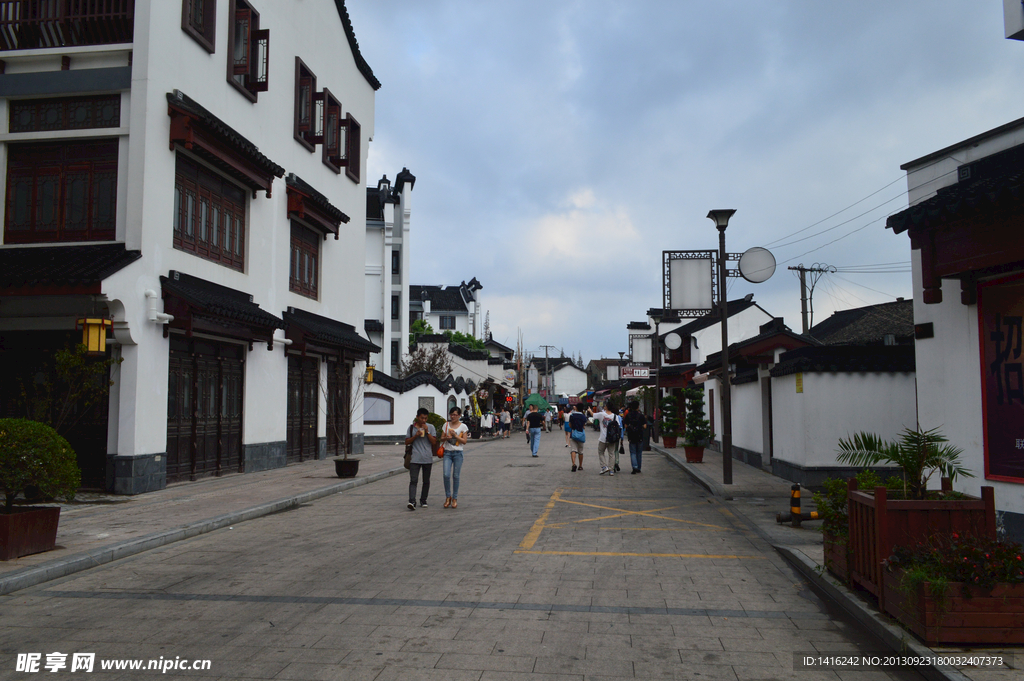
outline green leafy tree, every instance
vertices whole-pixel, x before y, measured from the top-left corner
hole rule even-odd
[[[703,390],[698,388],[689,388],[682,391],[683,397],[686,401],[686,411],[685,422],[686,430],[684,435],[686,446],[704,446],[714,436],[711,432],[710,423],[705,417],[704,407],[705,403]]]
[[[485,345],[484,341],[478,339],[458,331],[445,331],[444,334],[450,342],[475,350],[485,350]]]
[[[4,513],[12,513],[14,501],[18,494],[32,487],[45,497],[72,499],[81,483],[81,476],[74,452],[68,442],[51,427],[42,423],[25,419],[0,419],[0,487],[5,497]]]
[[[420,336],[425,335],[431,335],[435,333],[429,323],[422,319],[417,319],[412,322],[410,328],[409,345],[415,344]]]
[[[896,440],[889,443],[876,434],[858,433],[847,439],[840,439],[838,445],[839,449],[838,462],[860,467],[876,466],[889,464],[899,466],[902,470],[906,498],[920,500],[925,498],[928,480],[937,472],[953,481],[958,477],[975,477],[960,464],[961,449],[947,444],[948,440],[935,429],[924,431],[905,428]]]

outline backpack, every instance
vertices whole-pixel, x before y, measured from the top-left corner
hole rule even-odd
[[[621,429],[618,423],[617,417],[613,416],[607,423],[605,440],[609,443],[617,443],[621,438]]]
[[[643,437],[643,428],[645,424],[645,420],[643,414],[636,410],[627,412],[624,421],[626,434],[631,442],[639,442]]]

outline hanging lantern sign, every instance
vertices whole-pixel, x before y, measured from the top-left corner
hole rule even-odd
[[[373,382],[374,365],[367,365],[365,381],[368,385]]]
[[[487,390],[485,389],[480,389],[477,394],[480,400],[485,400],[488,398],[489,394]]]
[[[106,352],[106,342],[107,330],[112,328],[112,320],[103,318],[83,318],[76,321],[76,330],[79,329],[83,331],[82,343],[86,348],[86,354],[90,356],[105,356]]]

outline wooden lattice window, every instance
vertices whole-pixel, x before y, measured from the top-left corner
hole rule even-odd
[[[216,0],[183,0],[182,9],[182,29],[202,46],[211,54],[215,52],[216,6]]]
[[[174,200],[174,229],[173,244],[176,248],[240,271],[244,270],[245,238],[245,212],[246,200],[245,191],[211,170],[179,155],[176,162],[176,176]]]
[[[316,232],[292,221],[291,228],[291,249],[289,287],[291,291],[314,299],[318,299],[319,254],[321,238]]]
[[[9,132],[14,133],[120,127],[120,95],[94,96],[23,100],[11,101],[10,106]]]
[[[343,163],[346,169],[346,175],[353,181],[357,183],[360,182],[361,150],[361,127],[357,120],[350,113],[346,115],[345,136],[345,156],[341,163]]]
[[[319,109],[322,104],[322,93],[318,94],[316,88],[316,77],[303,62],[300,58],[296,57],[295,92],[295,109],[294,136],[296,140],[311,152],[315,150],[315,145],[320,142],[320,133],[321,121],[317,115]]]
[[[233,0],[231,19],[229,23],[229,50],[227,69],[227,79],[249,99],[255,102],[259,92],[267,92],[269,85],[269,29],[260,29],[260,15],[246,0]]]
[[[115,236],[118,143],[115,139],[73,143],[45,144],[10,144],[8,154],[7,193],[5,217],[5,243],[65,242],[113,240]]]

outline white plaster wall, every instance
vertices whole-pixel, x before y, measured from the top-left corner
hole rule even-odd
[[[587,389],[587,373],[574,366],[565,365],[553,371],[553,390],[555,394],[560,395],[564,394],[571,395],[577,395]]]
[[[456,397],[461,405],[464,400],[468,399],[466,393],[456,393],[452,391],[443,394],[432,385],[428,384],[417,387],[404,393],[398,393],[388,390],[377,384],[367,385],[367,391],[386,395],[394,399],[394,423],[381,425],[363,424],[363,432],[369,437],[395,436],[397,442],[404,439],[407,427],[412,423],[416,416],[420,396],[429,396],[434,398],[434,413],[444,415],[447,410],[447,402],[450,396]]]
[[[216,52],[212,55],[181,30],[180,2],[137,1],[131,97],[127,119],[130,130],[127,163],[118,170],[127,183],[125,244],[142,249],[143,260],[106,281],[103,292],[122,302],[140,346],[126,348],[121,381],[139,380],[139,384],[120,386],[118,454],[163,452],[166,444],[167,345],[158,326],[143,319],[144,289],[160,290],[159,277],[174,269],[252,294],[256,303],[278,317],[289,305],[351,324],[362,332],[364,315],[365,203],[365,164],[374,130],[374,92],[354,63],[335,4],[327,0],[287,3],[253,0],[263,27],[271,30],[269,92],[260,94],[258,103],[253,104],[226,82],[228,1],[217,0]],[[341,227],[340,241],[329,238],[321,244],[320,300],[312,300],[288,291],[290,236],[284,179],[275,179],[271,199],[261,192],[247,204],[246,271],[238,272],[172,248],[172,228],[175,152],[168,150],[169,128],[166,94],[178,88],[254,143],[273,161],[300,176],[352,219]],[[318,90],[326,87],[342,101],[343,114],[351,112],[362,126],[362,179],[357,183],[323,166],[319,147],[312,154],[292,139],[295,55],[299,55],[316,75]],[[258,343],[246,358],[244,443],[284,441],[287,373],[283,352],[278,345],[272,353]]]
[[[837,440],[862,431],[873,432],[887,439],[894,439],[904,427],[914,428],[916,420],[914,397],[914,373],[803,373],[803,393],[797,393],[795,374],[772,379],[774,458],[805,466],[836,466]]]
[[[731,386],[733,445],[748,450],[764,454],[763,448],[761,394],[760,381]]]

